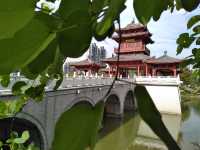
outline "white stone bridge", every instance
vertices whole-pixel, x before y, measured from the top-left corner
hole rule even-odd
[[[93,105],[94,105],[103,99],[105,102],[105,109],[104,113],[109,116],[116,117],[122,117],[125,111],[135,110],[137,106],[134,96],[134,89],[135,85],[117,81],[108,96],[105,99],[105,96],[110,87],[112,83],[113,79],[109,78],[65,78],[59,90],[54,91],[47,89],[44,100],[38,103],[31,101],[24,107],[23,111],[18,114],[15,119],[11,118],[9,119],[0,120],[0,131],[2,131],[5,135],[12,121],[15,124],[14,128],[20,131],[28,129],[30,131],[32,138],[42,150],[47,150],[50,148],[53,137],[54,129],[56,123],[61,114],[66,111],[70,109],[73,105],[84,101],[88,102]],[[169,113],[181,114],[180,105],[180,101],[178,85],[180,80],[177,78],[150,78],[152,77],[141,78],[139,77],[135,79],[129,79],[129,81],[136,82],[140,84],[144,84],[152,97],[157,107],[161,112]],[[1,99],[9,99],[13,96],[9,94],[3,94]],[[171,96],[166,97],[166,90],[171,90]],[[163,98],[159,95],[159,89],[162,94]],[[0,137],[4,135],[0,135]]]

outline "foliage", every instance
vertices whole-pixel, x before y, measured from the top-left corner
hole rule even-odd
[[[8,138],[5,142],[1,141],[0,142],[0,150],[4,150],[6,147],[6,149],[15,150],[40,150],[33,144],[35,143],[27,144],[26,143],[30,137],[29,132],[27,131],[23,131],[22,135],[21,136],[20,138],[18,134],[18,133],[14,131],[13,130],[10,134],[9,140]],[[28,146],[25,146],[26,145]]]
[[[63,113],[56,124],[54,141],[52,146],[52,150],[58,150],[56,149],[64,150],[68,149],[79,150],[83,150],[87,148],[92,149],[94,148],[96,140],[96,136],[98,131],[100,127],[103,114],[104,105],[103,101],[101,101],[93,107],[90,103],[87,102],[83,103],[79,103],[74,106],[69,110]]]
[[[187,85],[191,83],[192,79],[191,80],[192,72],[192,71],[185,67],[186,68],[182,68],[181,71],[180,78],[182,82],[183,80],[183,84],[186,84]]]
[[[155,133],[157,136],[161,138],[161,139],[167,146],[170,150],[180,150],[179,146],[176,143],[176,142],[170,134],[166,127],[165,126],[162,120],[162,118],[159,112],[156,108],[156,107],[146,89],[144,86],[139,86],[138,84],[135,89],[135,93],[137,101],[139,112],[141,116],[143,119]]]
[[[195,69],[197,74],[198,71],[199,73],[200,63],[200,23],[200,15],[196,15],[196,16],[191,17],[187,24],[187,27],[189,31],[188,33],[182,33],[177,40],[178,47],[177,48],[177,54],[180,54],[183,50],[184,49],[188,48],[193,47],[192,51],[192,55],[188,56],[184,62],[183,64],[184,66],[191,65],[192,65],[193,69]]]
[[[37,101],[41,101],[45,92],[45,88],[50,80],[56,80],[55,90],[58,88],[62,81],[62,65],[64,57],[77,57],[84,53],[89,47],[92,37],[94,37],[98,40],[103,40],[107,37],[110,37],[114,31],[114,21],[119,20],[119,16],[125,7],[125,0],[67,0],[62,0],[60,7],[57,12],[53,13],[52,9],[48,7],[45,2],[39,7],[38,6],[39,11],[35,11],[37,0],[19,0],[15,1],[11,0],[6,0],[1,3],[0,10],[0,18],[2,23],[0,25],[0,81],[3,86],[7,87],[9,83],[9,74],[17,70],[18,70],[27,78],[31,80],[31,82],[25,82],[19,81],[13,85],[12,92],[20,99],[13,101],[1,101],[0,106],[1,110],[0,111],[1,117],[8,117],[13,115],[21,109],[26,104],[29,99],[33,99]],[[140,22],[146,25],[151,18],[158,20],[163,11],[169,9],[173,10],[174,8],[178,9],[183,8],[189,11],[191,11],[197,7],[200,1],[198,0],[171,0],[167,1],[159,0],[154,0],[150,2],[149,0],[134,0],[133,6],[137,17]],[[179,44],[178,53],[182,51],[183,48],[188,48],[195,40],[197,45],[199,45],[199,37],[200,27],[197,23],[200,18],[197,16],[188,23],[189,28],[193,27],[193,34],[191,35],[187,33],[181,35],[177,42]],[[65,135],[61,135],[63,131],[69,131],[72,126],[67,118],[64,117],[73,112],[79,106],[75,106],[71,111],[64,113],[57,125],[62,127],[60,130],[57,126],[55,139],[53,147],[55,149],[57,139],[60,139],[61,146],[59,150],[66,147],[65,138],[60,137],[71,136],[74,134],[68,135],[64,132]],[[98,124],[97,124],[99,117],[95,118],[98,120],[93,120],[95,116],[99,116],[98,110],[91,118],[87,118],[93,122],[92,131],[85,134],[87,140],[91,137],[95,136]],[[193,55],[187,60],[196,67],[199,67],[200,54],[198,48],[193,49]],[[77,145],[83,146],[90,144],[92,150],[93,142],[82,139],[75,144]],[[82,109],[82,117],[92,110],[86,106],[80,108],[80,112]],[[169,147],[172,145],[159,133],[161,132],[155,130],[162,139],[166,142]],[[160,118],[156,116],[154,121],[158,118],[158,122],[161,122]],[[149,105],[145,103],[138,107],[145,107],[142,105]],[[143,113],[144,109],[140,109],[140,113]],[[67,127],[63,127],[63,123],[65,123]],[[77,128],[72,128],[75,132]],[[142,96],[145,100],[149,99]],[[173,142],[170,143],[174,146]],[[75,148],[71,147],[72,150]]]

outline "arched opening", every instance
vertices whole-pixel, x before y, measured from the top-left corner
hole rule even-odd
[[[134,96],[132,91],[128,91],[128,92],[125,98],[124,105],[124,112],[133,111],[135,109],[135,105]]]
[[[119,98],[115,95],[110,95],[107,99],[105,105],[104,115],[110,117],[120,117],[121,114],[120,109],[120,103]]]
[[[44,148],[44,146],[43,139],[39,130],[34,124],[27,120],[18,118],[8,118],[4,119],[0,119],[0,137],[1,141],[5,142],[9,137],[10,135],[11,130],[14,131],[15,131],[20,135],[21,135],[23,131],[28,130],[30,134],[30,138],[27,142],[26,144],[34,143],[40,150],[43,150]]]

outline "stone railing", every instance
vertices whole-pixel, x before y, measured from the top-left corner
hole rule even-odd
[[[165,84],[169,85],[167,84],[171,85],[169,84],[175,85],[179,85],[183,82],[181,81],[179,76],[173,77],[175,76],[136,76],[134,80],[135,80],[135,83],[140,84],[156,84],[160,85],[158,84],[162,85]]]

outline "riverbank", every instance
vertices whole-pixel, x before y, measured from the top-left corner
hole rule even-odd
[[[182,94],[181,92],[181,99],[182,101],[180,102],[185,103],[193,101],[197,101],[200,100],[200,95],[186,94]]]
[[[183,85],[180,87],[181,99],[182,101],[180,102],[184,103],[192,101],[200,100],[200,87],[198,86]]]

